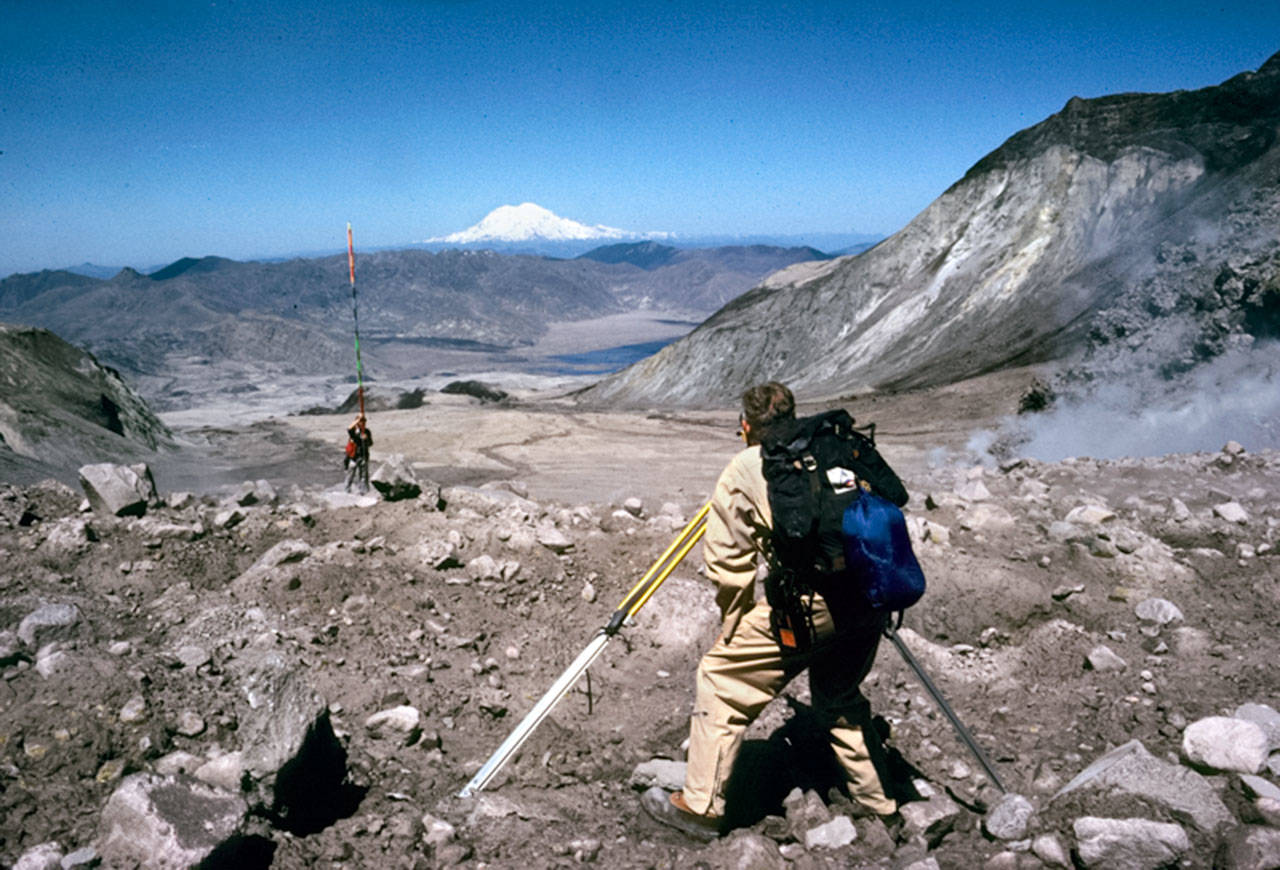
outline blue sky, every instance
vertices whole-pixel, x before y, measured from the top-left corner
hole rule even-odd
[[[0,0],[0,274],[88,262],[147,267],[205,253],[240,258],[342,249],[350,220],[359,246],[392,246],[464,229],[501,204],[532,201],[572,219],[632,230],[701,234],[892,233],[1011,134],[1059,110],[1070,97],[1204,87],[1261,64],[1280,47],[1280,3],[1239,2],[837,3],[668,2],[528,3],[440,0],[199,2]]]

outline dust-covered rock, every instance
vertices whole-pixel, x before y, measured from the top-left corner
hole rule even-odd
[[[1179,825],[1136,818],[1114,819],[1083,816],[1072,824],[1077,843],[1076,851],[1082,864],[1089,868],[1097,867],[1109,870],[1152,870],[1174,864],[1191,849],[1191,845],[1185,831]]]
[[[1183,733],[1182,750],[1184,755],[1192,764],[1213,770],[1257,774],[1265,765],[1269,752],[1268,738],[1262,727],[1251,721],[1226,717],[1208,717],[1190,724]]]
[[[247,819],[248,806],[242,798],[184,777],[139,773],[125,778],[108,800],[100,817],[100,833],[95,845],[107,866],[142,866],[177,869],[195,866],[211,858],[217,850],[229,847],[242,832]]]

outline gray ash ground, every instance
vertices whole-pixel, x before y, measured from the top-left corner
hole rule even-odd
[[[803,677],[750,730],[729,807],[736,833],[704,846],[654,824],[640,812],[632,771],[653,758],[683,759],[695,663],[717,630],[713,602],[696,550],[591,670],[513,761],[478,799],[458,799],[457,792],[583,646],[700,502],[701,493],[671,505],[645,491],[643,517],[633,518],[617,504],[566,504],[529,500],[527,487],[509,480],[442,489],[411,500],[337,508],[333,494],[299,488],[239,509],[244,519],[226,526],[230,496],[205,496],[126,519],[80,512],[81,494],[59,484],[2,488],[0,513],[0,866],[51,840],[65,853],[97,844],[102,810],[122,779],[140,771],[184,772],[244,793],[257,808],[242,828],[254,860],[276,867],[597,866],[922,867],[1051,867],[1044,836],[1071,851],[1077,815],[1110,815],[1105,800],[1083,808],[1052,799],[1060,788],[1106,751],[1136,738],[1156,757],[1180,762],[1187,725],[1253,703],[1280,706],[1280,506],[1280,452],[1179,454],[1155,459],[908,468],[904,476],[913,496],[908,512],[931,589],[908,615],[903,636],[989,753],[1009,789],[1027,796],[1037,811],[1024,835],[1008,842],[983,831],[983,812],[999,798],[926,693],[887,643],[866,686],[902,783],[920,779],[959,805],[943,827],[904,827],[895,841],[857,819],[858,839],[838,846],[804,845],[803,808],[782,806],[793,786],[829,799],[813,822],[850,812],[831,786]],[[291,821],[263,804],[238,765],[263,738],[250,702],[254,669],[267,658],[324,700],[343,758],[338,778],[316,788],[320,806],[295,807]],[[1277,824],[1234,773],[1206,772],[1230,812],[1233,824],[1211,836],[1193,831],[1185,867],[1225,862],[1233,836]],[[75,619],[22,640],[22,620],[45,605],[74,605]],[[1175,604],[1182,616],[1161,625],[1136,613],[1152,597]],[[1125,664],[1110,671],[1085,664],[1102,645]],[[374,713],[416,711],[371,728]],[[1145,805],[1149,820],[1186,821]],[[1276,754],[1261,776],[1280,781]]]

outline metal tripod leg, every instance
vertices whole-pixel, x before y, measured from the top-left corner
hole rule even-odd
[[[939,689],[935,686],[918,661],[892,627],[886,627],[885,634],[893,643],[905,661],[913,671],[950,722],[957,734],[982,767],[988,777],[1002,794],[1007,791],[1000,780],[993,766],[964,725],[959,719],[946,701]]]

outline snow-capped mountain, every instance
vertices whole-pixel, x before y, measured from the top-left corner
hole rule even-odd
[[[600,225],[589,226],[567,218],[563,218],[542,207],[530,202],[517,205],[504,205],[493,210],[474,226],[462,231],[425,240],[429,244],[469,244],[499,242],[506,243],[540,241],[562,242],[588,240],[621,240],[662,237],[668,234],[643,234]]]

